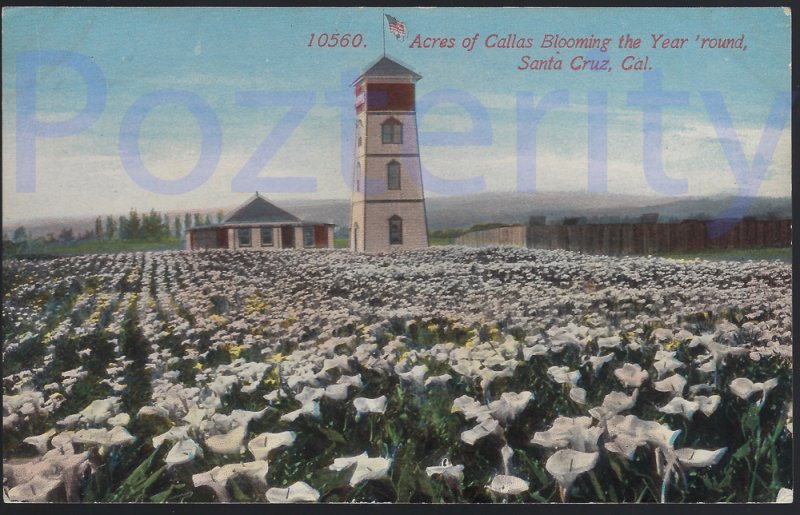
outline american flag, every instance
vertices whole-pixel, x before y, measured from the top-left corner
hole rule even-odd
[[[404,23],[394,17],[387,14],[385,15],[387,19],[390,32],[394,34],[398,39],[405,38],[406,34],[406,28]]]

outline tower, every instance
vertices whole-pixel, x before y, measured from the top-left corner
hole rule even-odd
[[[351,203],[350,245],[351,251],[373,253],[428,247],[426,214],[420,162],[415,105],[415,84],[422,76],[384,55],[365,70],[354,82],[356,98],[356,141]]]

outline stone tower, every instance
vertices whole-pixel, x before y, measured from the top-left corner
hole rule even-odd
[[[428,247],[426,215],[419,152],[415,103],[415,84],[422,76],[384,55],[371,65],[354,82],[356,97],[356,140],[351,205],[350,250],[358,252],[377,253]]]

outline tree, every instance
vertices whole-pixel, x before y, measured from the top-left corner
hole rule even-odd
[[[130,234],[128,220],[125,216],[120,216],[118,224],[119,232],[119,240],[126,240],[130,239]]]
[[[106,227],[105,231],[106,237],[109,241],[114,238],[116,228],[116,224],[113,216],[106,216]]]
[[[103,239],[103,227],[102,220],[100,216],[98,216],[95,221],[95,233],[96,239],[101,240]]]
[[[205,224],[207,225],[211,225],[211,216],[210,214],[206,214],[205,220]]]
[[[72,228],[64,228],[60,233],[58,239],[63,242],[71,242],[75,239]]]
[[[174,219],[174,223],[175,235],[176,239],[180,239],[182,235],[181,219],[177,214]]]
[[[14,232],[13,237],[13,241],[15,242],[19,242],[26,241],[28,238],[26,229],[22,226],[19,226]]]
[[[147,215],[142,216],[140,234],[140,238],[148,240],[156,240],[160,239],[161,227],[161,215],[151,209]]]
[[[218,224],[221,224],[223,221],[223,212],[221,209],[217,211],[216,219]]]
[[[129,214],[127,229],[128,235],[127,239],[138,239],[142,236],[141,223],[139,216],[136,210],[132,208]]]
[[[202,224],[201,218],[199,213],[194,213],[193,218],[194,220],[193,227],[196,227]]]
[[[191,224],[192,220],[190,213],[186,213],[185,212],[183,225],[185,230],[187,230],[191,228]]]

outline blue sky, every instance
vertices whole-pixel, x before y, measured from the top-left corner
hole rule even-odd
[[[314,191],[262,191],[273,198],[349,198],[350,127],[342,125],[342,109],[325,101],[346,94],[347,116],[352,117],[352,94],[342,83],[382,54],[382,15],[380,9],[88,8],[4,8],[3,13],[3,219],[121,213],[131,208],[164,210],[233,205],[253,192],[232,190],[232,182],[288,108],[237,105],[237,91],[306,92],[308,111],[258,176],[315,178]],[[517,114],[518,94],[531,95],[536,104],[547,94],[563,89],[567,104],[541,117],[536,133],[536,189],[542,191],[585,191],[589,188],[588,99],[591,91],[607,94],[607,192],[640,195],[666,195],[648,181],[643,167],[643,109],[628,103],[628,92],[643,89],[643,71],[622,71],[618,65],[625,56],[648,57],[653,71],[661,74],[664,90],[688,92],[688,104],[663,109],[663,167],[667,177],[686,180],[686,195],[737,193],[747,177],[734,175],[700,92],[718,92],[723,100],[747,163],[752,161],[776,96],[790,91],[790,16],[780,8],[658,9],[497,8],[493,9],[393,8],[386,11],[406,23],[409,36],[404,42],[386,34],[386,51],[423,75],[416,89],[420,107],[428,107],[419,117],[422,163],[427,168],[426,193],[430,196],[478,191],[510,191],[518,187],[518,141],[521,129]],[[221,141],[217,160],[202,159],[211,176],[189,190],[174,195],[134,180],[120,158],[120,134],[126,112],[139,101],[162,90],[180,90],[200,98],[217,118]],[[23,51],[64,50],[85,56],[99,68],[108,91],[99,117],[86,129],[65,137],[36,137],[36,191],[17,191],[17,60]],[[141,161],[155,179],[179,182],[200,159],[201,126],[185,106],[164,103],[152,109],[142,121],[138,139]],[[45,123],[71,119],[87,102],[87,84],[75,69],[64,65],[36,68],[36,119]],[[790,195],[790,125],[780,131],[764,178],[751,191],[767,196]],[[538,48],[545,33],[569,37],[606,36],[615,39],[606,55],[596,51]],[[361,48],[308,48],[310,34],[363,33]],[[482,44],[490,33],[534,38],[532,49],[488,49]],[[744,33],[747,49],[698,50],[694,37],[739,37]],[[517,70],[524,54],[536,58],[563,57],[563,71]],[[569,71],[569,61],[578,55],[610,60],[611,72]],[[456,39],[456,49],[408,48],[416,35]],[[651,33],[690,38],[684,49],[651,49]],[[478,129],[477,141],[465,144],[455,136],[445,137],[447,145],[435,145],[438,131],[466,132]],[[468,111],[454,102],[431,103],[433,99],[465,99],[484,108],[477,125]],[[616,38],[627,33],[643,38],[638,50],[616,49]],[[478,34],[478,45],[469,52],[460,47],[461,39]]]

